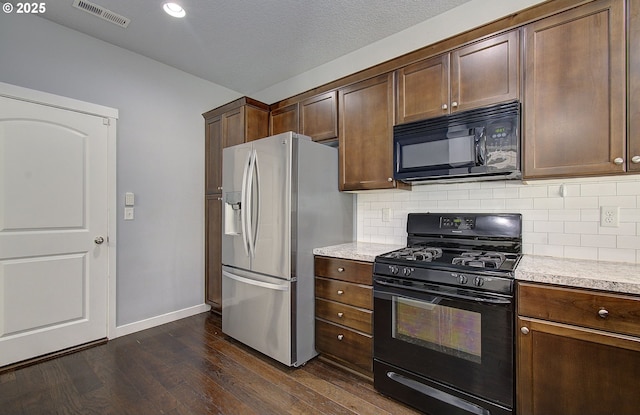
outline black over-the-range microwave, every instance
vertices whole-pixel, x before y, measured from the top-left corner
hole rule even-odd
[[[415,182],[439,179],[479,180],[496,179],[516,179],[521,177],[520,162],[520,101],[512,101],[444,116],[394,126],[394,179],[406,182]]]

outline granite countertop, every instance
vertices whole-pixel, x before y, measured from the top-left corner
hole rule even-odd
[[[528,281],[561,285],[579,288],[585,288],[632,294],[640,294],[640,264],[585,260],[528,255],[524,255],[516,269],[515,278],[522,281]]]
[[[553,284],[579,288],[583,288],[630,294],[640,295],[640,264],[585,260],[529,255],[523,255],[515,273],[516,280]],[[395,250],[403,247],[405,245],[397,245],[363,242],[352,242],[343,244],[317,248],[313,250],[314,255],[318,255],[360,261],[373,262],[377,255]]]
[[[397,245],[363,242],[353,242],[313,249],[313,255],[318,255],[343,259],[356,260],[360,261],[373,262],[376,256],[388,252],[404,247],[404,245]]]

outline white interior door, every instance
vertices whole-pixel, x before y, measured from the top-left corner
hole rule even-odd
[[[107,157],[108,128],[106,118],[0,96],[0,367],[9,364],[103,338],[107,336],[108,230]]]

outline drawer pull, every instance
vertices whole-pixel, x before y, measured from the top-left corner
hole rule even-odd
[[[520,331],[525,335],[529,334],[530,330],[526,327],[521,327]]]
[[[607,318],[609,313],[605,308],[601,308],[598,312],[598,315],[599,317],[604,319]]]
[[[344,336],[343,334],[338,334],[337,337],[338,340],[341,341],[343,340]]]
[[[340,268],[337,268],[337,271],[341,273],[345,271],[346,270],[342,267],[338,267]]]
[[[338,312],[337,315],[339,318],[343,318],[344,314],[343,312]]]
[[[337,294],[340,295],[344,294],[344,291],[342,290],[337,290]]]

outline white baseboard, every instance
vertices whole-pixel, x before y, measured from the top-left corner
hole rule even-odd
[[[147,319],[115,327],[114,332],[109,334],[109,339],[113,339],[122,336],[130,334],[167,323],[208,311],[212,308],[206,304],[199,305],[183,309],[157,316]]]

